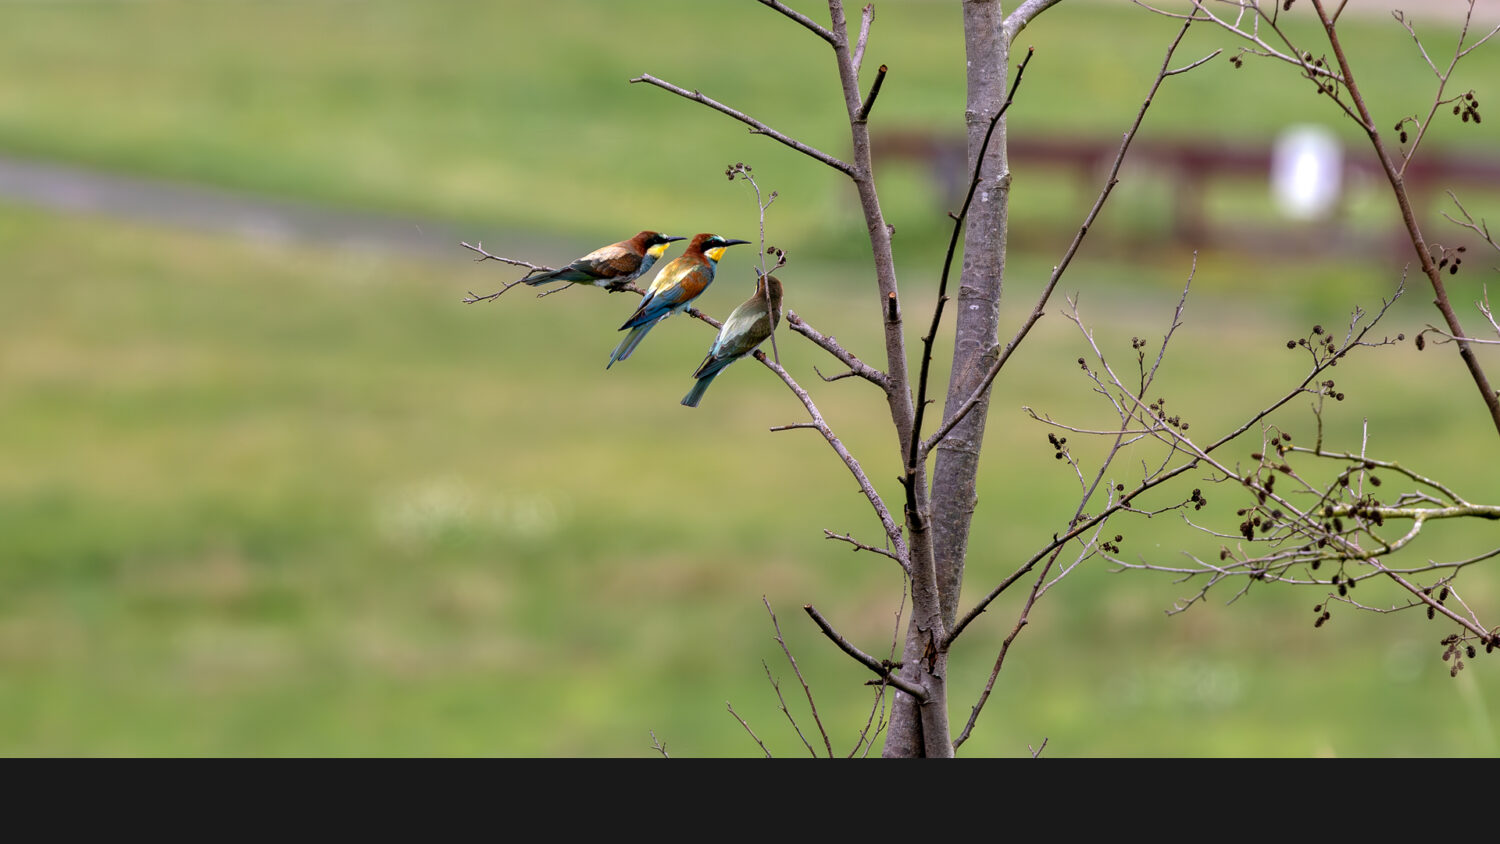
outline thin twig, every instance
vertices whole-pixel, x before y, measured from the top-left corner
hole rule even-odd
[[[761,351],[757,350],[752,355],[779,376],[803,404],[811,419],[812,426],[800,425],[794,427],[811,427],[821,433],[855,478],[861,491],[875,511],[894,550],[894,557],[906,572],[910,573],[908,550],[900,527],[893,519],[883,500],[869,480],[860,464],[826,422],[809,394],[785,369],[771,360]],[[782,430],[795,426],[778,426]]]
[[[1443,211],[1443,216],[1451,222],[1470,230],[1482,238],[1493,248],[1500,252],[1500,244],[1490,232],[1486,222],[1482,218],[1476,221],[1459,200],[1452,190],[1445,191],[1465,219],[1461,222]]]
[[[779,706],[793,728],[798,737],[803,743],[812,757],[816,759],[816,751],[807,740],[798,724],[792,715],[780,690],[779,682],[774,678],[768,666],[763,659],[762,663],[768,681],[771,685],[778,700]]]
[[[772,755],[747,722],[736,712],[731,704],[726,702],[727,709],[742,726],[761,749],[767,758],[772,758]]]
[[[1061,551],[1060,546],[1043,568],[1032,588],[1015,624],[1002,643],[986,684],[979,698],[971,710],[970,715],[961,733],[953,742],[956,749],[967,740],[981,712],[991,693],[1010,647],[1023,628],[1029,623],[1029,614],[1036,601],[1051,565]]]
[[[1210,455],[1249,430],[1275,411],[1306,392],[1308,385],[1355,347],[1366,344],[1364,339],[1401,295],[1404,289],[1399,287],[1391,299],[1383,301],[1381,308],[1362,329],[1353,335],[1334,353],[1316,362],[1309,374],[1298,384],[1243,423],[1203,448],[1192,443],[1184,433],[1168,428],[1164,432],[1176,438],[1193,456],[1174,468],[1160,471],[1124,493],[1119,500],[1053,538],[992,589],[954,625],[949,636],[950,643],[997,598],[1037,563],[1056,549],[1092,529],[1128,506],[1138,496],[1198,467],[1201,462],[1209,462],[1228,476],[1234,473],[1214,460]],[[1141,410],[1145,410],[1146,400],[1132,394],[1111,371],[1111,376],[1118,387]]]
[[[778,620],[767,599],[763,594],[763,602],[771,618],[776,634],[775,639],[781,647],[805,693],[816,725],[824,740],[829,757],[833,755],[831,742],[818,714],[811,690],[801,672],[798,663],[791,653],[780,630]],[[798,733],[799,737],[803,735],[782,700],[782,708]],[[803,741],[815,758],[816,754],[804,736]],[[768,678],[770,672],[767,666]],[[779,688],[777,694],[780,699]]]
[[[482,247],[482,243],[470,244],[466,242],[461,242],[461,246],[475,252],[481,256],[474,261],[493,260],[516,266],[528,268],[528,273],[520,279],[507,284],[498,291],[494,293],[481,296],[469,291],[462,301],[468,304],[498,299],[501,295],[516,286],[523,283],[537,273],[542,272],[551,272],[554,268],[532,264],[525,261],[491,254]],[[543,293],[538,295],[547,295]]]
[[[851,352],[840,345],[835,338],[821,334],[793,311],[787,310],[787,321],[793,331],[805,337],[816,345],[828,352],[849,368],[850,372],[875,384],[883,390],[889,390],[889,378],[882,372],[866,364]]]
[[[899,558],[888,549],[874,546],[859,541],[847,534],[838,534],[824,528],[825,538],[843,541],[853,546],[852,550],[857,551],[864,550],[894,559],[900,562]]]
[[[1051,586],[1046,579],[1064,547],[1059,544],[1052,552],[1033,584],[1012,629],[1003,641],[984,689],[974,706],[960,736],[955,742],[955,748],[967,739],[991,693],[1012,644],[1029,621],[1029,615],[1039,597]],[[1085,509],[1096,493],[1114,459],[1118,455],[1131,431],[1133,415],[1128,408],[1117,404],[1121,418],[1120,428],[1115,434],[1111,449],[1102,462],[1091,484],[1086,485],[1069,523],[1076,526],[1083,518]],[[1144,393],[1154,380],[1173,334],[1182,323],[1182,314],[1196,269],[1196,253],[1191,270],[1156,359],[1149,372],[1142,371],[1140,392]],[[1058,581],[1076,566],[1076,562],[1058,575]],[[1089,554],[1087,545],[1079,562]],[[1082,480],[1081,471],[1074,463],[1075,470]],[[1101,520],[1096,529],[1102,529],[1104,525]],[[1074,462],[1069,454],[1069,463]]]

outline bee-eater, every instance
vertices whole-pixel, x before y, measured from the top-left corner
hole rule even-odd
[[[770,335],[780,320],[783,290],[781,282],[773,276],[766,275],[758,279],[754,295],[734,309],[724,322],[705,359],[692,376],[698,380],[681,402],[684,406],[697,407],[703,395],[716,376],[728,365],[748,355]]]
[[[713,281],[718,261],[729,246],[748,243],[744,240],[726,239],[715,234],[701,233],[693,238],[684,254],[670,262],[656,275],[636,310],[620,329],[630,331],[611,354],[607,369],[615,362],[628,358],[652,327],[665,318],[686,309]]]
[[[587,284],[615,291],[622,289],[625,285],[646,273],[664,253],[671,242],[686,239],[647,230],[639,233],[630,239],[599,248],[561,268],[522,279],[529,285],[535,286],[554,281]]]

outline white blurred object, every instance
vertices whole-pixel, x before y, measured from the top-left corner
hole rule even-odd
[[[1275,140],[1271,163],[1271,191],[1276,204],[1285,215],[1298,219],[1314,219],[1326,216],[1338,199],[1341,184],[1342,150],[1336,137],[1326,128],[1311,125],[1290,127]]]

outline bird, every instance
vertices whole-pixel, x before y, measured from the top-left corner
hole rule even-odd
[[[747,300],[735,308],[724,322],[705,359],[693,374],[697,381],[680,404],[696,408],[707,389],[719,373],[730,364],[748,355],[773,332],[781,317],[783,285],[774,275],[763,275],[757,281],[755,293]]]
[[[678,236],[671,236],[645,229],[629,239],[602,247],[579,258],[559,269],[548,271],[522,279],[527,285],[536,286],[555,281],[592,285],[612,291],[622,290],[630,282],[645,274],[665,252],[669,244],[686,238]]]
[[[693,238],[685,252],[662,268],[653,280],[636,310],[618,330],[630,332],[613,351],[606,369],[630,356],[652,327],[665,318],[686,309],[713,281],[718,261],[729,246],[750,243],[746,240],[728,239],[712,233],[700,233]]]

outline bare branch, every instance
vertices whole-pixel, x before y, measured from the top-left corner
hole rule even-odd
[[[728,711],[742,726],[761,749],[766,758],[773,758],[771,753],[744,719],[734,710],[732,704],[726,703]]]
[[[831,44],[836,44],[834,33],[818,24],[810,18],[790,8],[778,0],[759,0],[762,4],[775,10],[806,28],[819,37]]]
[[[955,624],[949,636],[950,643],[1001,594],[1040,561],[1062,545],[1075,539],[1129,506],[1136,497],[1206,463],[1218,470],[1224,477],[1237,477],[1237,473],[1213,459],[1212,454],[1247,431],[1294,398],[1307,392],[1307,386],[1326,370],[1358,346],[1369,345],[1364,339],[1401,295],[1403,288],[1398,288],[1396,294],[1382,306],[1363,328],[1351,334],[1333,353],[1316,360],[1311,372],[1298,384],[1243,423],[1206,446],[1198,446],[1183,432],[1167,426],[1152,429],[1152,433],[1169,437],[1174,448],[1182,447],[1190,458],[1172,468],[1165,467],[1142,481],[1100,512],[1078,522],[1064,533],[1058,534],[998,584]],[[1146,400],[1129,390],[1105,363],[1104,368],[1113,383],[1130,404],[1133,413],[1150,415]],[[1103,362],[1103,354],[1094,346],[1097,357]],[[1288,512],[1297,509],[1286,503]],[[1363,311],[1356,311],[1357,318],[1363,316]],[[1091,343],[1093,338],[1085,332]]]
[[[1446,69],[1440,71],[1429,55],[1419,36],[1400,10],[1393,10],[1392,15],[1409,34],[1424,59],[1438,80],[1438,85],[1426,120],[1417,122],[1417,134],[1411,145],[1405,152],[1399,173],[1404,176],[1407,167],[1421,144],[1439,108],[1453,102],[1457,97],[1444,99],[1443,93],[1459,60],[1483,43],[1500,30],[1500,25],[1465,50],[1464,44],[1472,18],[1473,6],[1470,2],[1453,55]]]
[[[1500,252],[1500,244],[1490,232],[1486,222],[1482,219],[1475,221],[1471,214],[1466,210],[1452,190],[1445,191],[1465,219],[1461,222],[1443,211],[1443,216],[1451,222],[1470,230],[1482,238],[1493,248]]]
[[[1006,17],[1004,24],[1006,31],[1004,37],[1012,41],[1032,20],[1061,0],[1025,0]]]
[[[854,551],[864,550],[885,556],[897,561],[898,563],[902,562],[897,556],[888,549],[874,546],[863,543],[846,534],[838,534],[824,528],[825,538],[843,541],[852,545]]]
[[[862,122],[866,121],[885,79],[888,69],[887,65],[881,64],[878,69],[875,81],[858,114],[856,120]]]
[[[644,74],[638,77],[630,79],[631,83],[645,82],[712,108],[750,126],[753,133],[764,135],[852,177],[856,171],[851,165],[837,158],[792,138],[747,115],[708,97],[695,90],[689,91],[648,74]]]
[[[804,605],[804,609],[825,635],[847,654],[881,677],[880,683],[894,686],[920,702],[928,699],[925,690],[920,687],[907,682],[894,672],[900,667],[889,660],[877,660],[860,650],[833,629],[831,625],[811,604]]]
[[[1485,641],[1491,641],[1491,632],[1471,618],[1465,618],[1454,612],[1439,601],[1431,597],[1430,591],[1409,581],[1384,566],[1377,560],[1372,558],[1366,562],[1401,586],[1430,608],[1432,612],[1446,616]]]
[[[852,353],[842,347],[833,337],[824,335],[805,322],[798,314],[789,310],[787,314],[787,322],[795,332],[801,334],[816,345],[828,352],[849,368],[851,373],[871,382],[885,390],[890,390],[889,378],[882,372],[866,364]],[[825,378],[825,380],[838,380],[835,378]]]
[[[852,377],[857,377],[857,374],[852,370],[846,370],[831,376],[823,374],[815,364],[814,371],[825,383],[830,383]]]
[[[778,364],[771,360],[760,350],[753,352],[755,358],[778,375],[803,404],[812,420],[811,425],[781,426],[772,430],[784,430],[794,427],[810,427],[820,432],[857,481],[861,491],[874,509],[895,551],[895,558],[904,570],[910,573],[909,554],[900,527],[892,518],[883,500],[869,480],[859,462],[836,435],[823,418],[809,394]]]
[[[824,741],[829,757],[833,755],[830,738],[822,724],[810,689],[787,645],[779,628],[779,623],[767,599],[763,596],[763,602],[771,618],[776,634],[775,639],[780,645],[805,693],[815,722]],[[775,689],[783,711],[812,756],[816,757],[816,753],[801,731],[788,709],[780,693],[779,686],[771,676],[769,667],[765,666],[767,675]]]
[[[476,261],[493,260],[516,266],[525,267],[530,271],[520,279],[507,284],[495,293],[479,296],[470,291],[462,301],[468,304],[496,299],[510,289],[524,282],[533,275],[539,272],[551,272],[554,268],[536,265],[520,260],[495,255],[488,252],[478,243],[472,245],[466,242],[461,242],[461,246],[477,253],[481,256]]]
[[[854,747],[848,755],[851,759],[863,749],[865,759],[874,745],[874,741],[884,729],[886,725],[884,714],[886,700],[885,687],[882,685],[877,687],[874,701],[872,702],[870,714],[865,725],[861,730]]]
[[[1324,10],[1322,0],[1312,0],[1313,7],[1317,11],[1337,61],[1350,97],[1359,114],[1360,124],[1366,128],[1377,158],[1381,164],[1393,190],[1412,244],[1436,294],[1436,304],[1456,339],[1460,355],[1466,366],[1496,429],[1500,434],[1500,399],[1481,366],[1450,302],[1445,285],[1421,231],[1405,185],[1386,150],[1382,136],[1371,117],[1364,99],[1353,77],[1352,71],[1332,21]]]
[[[861,67],[870,29],[874,16],[874,6],[871,2],[862,8],[861,23],[852,56],[852,63],[857,76]],[[885,66],[881,65],[882,74]],[[868,112],[867,106],[864,113]],[[874,96],[873,91],[870,100]]]
[[[771,609],[771,603],[765,600],[765,595],[760,595],[760,603],[765,604],[765,612],[771,613],[771,627],[775,627],[775,642],[781,646],[781,652],[786,655],[786,662],[792,664],[792,671],[802,686],[802,691],[807,694],[807,705],[813,707],[813,719],[817,724],[817,729],[823,736],[823,740],[828,746],[828,756],[832,757],[834,750],[832,742],[828,742],[828,733],[823,728],[823,723],[817,717],[817,706],[813,704],[813,690],[807,687],[807,682],[802,677],[802,670],[796,667],[796,661],[786,644],[786,640],[781,639],[781,625],[775,621],[775,614]],[[796,738],[802,739],[802,744],[813,759],[817,759],[817,752],[804,735],[792,715],[792,711],[786,708],[786,700],[781,695],[781,686],[771,674],[771,666],[766,666],[764,659],[759,664],[765,671],[765,678],[775,692],[775,699],[781,706],[781,712],[792,725],[792,729],[796,734]]]
[[[959,747],[969,736],[983,707],[989,698],[1010,647],[1023,628],[1029,623],[1029,614],[1034,605],[1051,565],[1062,548],[1059,547],[1037,578],[1020,613],[1014,626],[1003,641],[985,687],[978,700],[972,708],[970,715],[961,733],[954,741],[955,748]]]
[[[1055,547],[1035,580],[1014,626],[1002,643],[985,688],[974,706],[955,747],[967,739],[991,693],[1010,647],[1029,620],[1029,614],[1041,595],[1093,553],[1091,549],[1097,541],[1097,532],[1103,528],[1104,521],[1096,522],[1095,537],[1088,542],[1079,557],[1049,584],[1048,575],[1064,547],[1060,544]],[[1136,439],[1125,439],[1131,434],[1134,416],[1127,407],[1118,404],[1121,422],[1110,451],[1101,464],[1091,484],[1084,484],[1081,469],[1066,450],[1063,441],[1053,440],[1054,444],[1074,468],[1084,489],[1069,524],[1075,526],[1083,520],[1085,510],[1105,478],[1111,464],[1124,445]],[[1161,345],[1161,350],[1149,373],[1142,372],[1141,391],[1145,390],[1153,381],[1172,336],[1181,324],[1182,313],[1196,268],[1196,254],[1192,269]],[[956,637],[962,628],[959,624],[951,635]],[[1143,355],[1138,359],[1144,363]]]
[[[1451,342],[1465,342],[1478,345],[1500,345],[1500,339],[1493,340],[1466,337],[1460,338],[1428,324],[1417,336],[1421,337],[1431,335],[1439,338],[1433,345],[1439,345]]]
[[[1207,55],[1199,59],[1181,67],[1166,72],[1164,75],[1168,77],[1188,72],[1206,63],[1222,53],[1222,49],[1217,49]]]

